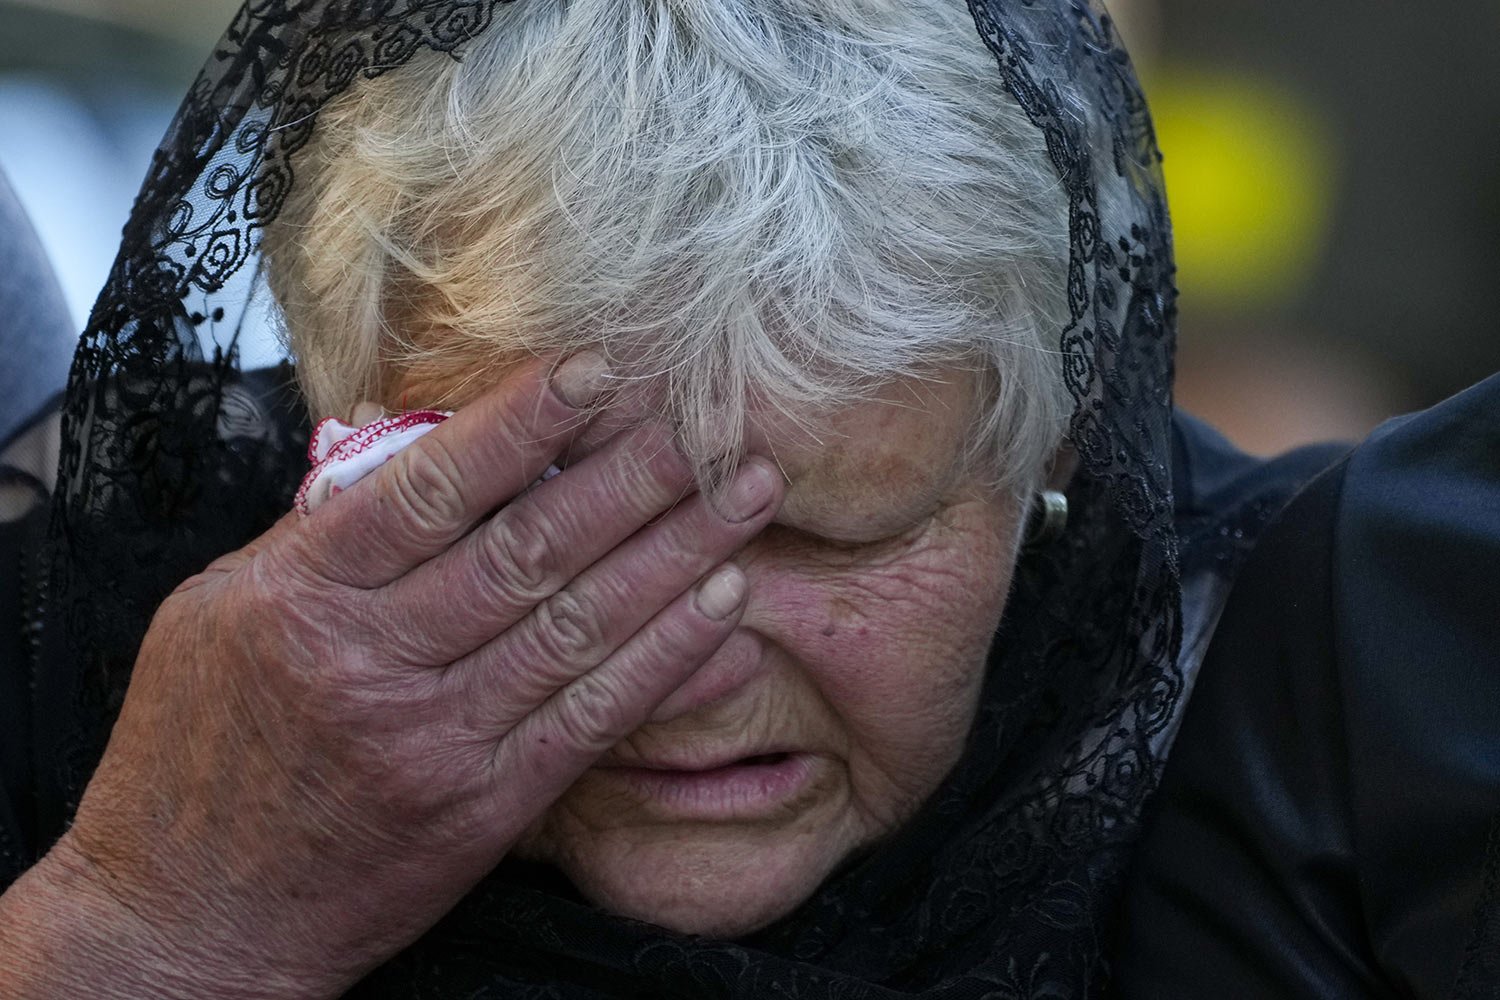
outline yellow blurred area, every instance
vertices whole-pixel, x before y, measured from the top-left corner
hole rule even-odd
[[[1333,128],[1309,100],[1283,85],[1252,74],[1166,66],[1145,81],[1163,154],[1184,317],[1176,385],[1177,402],[1221,429],[1243,450],[1268,455],[1317,440],[1358,440],[1387,414],[1392,391],[1381,368],[1354,344],[1332,349],[1322,331],[1288,320],[1290,307],[1314,293],[1331,240],[1340,169]]]
[[[1167,71],[1146,81],[1164,162],[1184,304],[1218,310],[1280,304],[1304,292],[1327,241],[1337,168],[1332,131],[1314,108],[1294,92],[1264,80],[1203,70]]]

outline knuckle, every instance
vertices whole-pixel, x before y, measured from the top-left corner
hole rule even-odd
[[[649,452],[642,454],[627,454],[613,467],[610,485],[611,500],[632,505],[639,505],[662,491],[664,487],[669,486],[674,478],[670,473],[669,464],[656,455]]]
[[[276,629],[264,629],[263,624],[253,630],[303,645],[314,637],[325,638],[331,626],[358,604],[357,597],[343,593],[342,588],[310,577],[292,567],[284,571],[278,565],[267,562],[252,564],[245,580],[245,587],[236,595],[250,624],[274,621],[280,623]]]
[[[390,462],[389,494],[403,518],[419,529],[431,529],[460,522],[464,518],[460,466],[453,452],[436,435],[425,435]]]
[[[659,658],[665,661],[679,662],[702,659],[711,641],[722,641],[718,628],[707,624],[699,615],[688,613],[667,615],[657,626],[650,642]]]
[[[562,705],[558,718],[558,723],[563,739],[577,748],[591,751],[608,749],[631,732],[636,726],[632,704],[623,685],[601,671],[593,671],[580,678],[562,692]]]
[[[654,509],[659,496],[685,492],[692,480],[691,467],[669,440],[647,440],[642,443],[642,452],[632,455],[616,467],[612,492],[620,503],[633,507],[649,504]]]
[[[670,530],[665,533],[658,546],[652,553],[651,573],[683,578],[690,581],[704,573],[721,558],[720,549],[713,537],[704,532],[693,530],[695,526],[690,523],[672,525]]]
[[[591,664],[601,658],[605,640],[600,610],[592,600],[578,593],[564,589],[539,604],[534,614],[537,642],[543,653],[550,658],[564,662],[586,662]]]
[[[264,673],[304,686],[309,697],[361,689],[374,682],[384,681],[403,649],[396,641],[389,610],[364,592],[352,590],[296,571],[282,571],[278,565],[268,563],[263,566],[253,564],[234,589],[225,593],[216,630],[221,641],[232,641]]]
[[[547,596],[552,575],[549,539],[551,533],[546,518],[533,505],[524,503],[507,506],[491,523],[481,538],[481,552],[487,574],[519,598],[535,601]]]
[[[507,399],[495,415],[495,426],[498,439],[516,444],[520,449],[518,455],[525,452],[525,443],[544,440],[552,429],[551,423],[545,416],[545,407],[539,404],[536,397],[523,394]]]
[[[311,597],[286,584],[279,586],[267,580],[251,582],[231,594],[236,607],[219,606],[216,610],[220,629],[227,634],[246,633],[261,645],[276,648],[286,643],[308,638],[318,616],[309,609]],[[258,628],[256,622],[277,622],[275,629]]]

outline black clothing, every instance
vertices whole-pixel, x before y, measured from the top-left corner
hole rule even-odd
[[[1206,658],[1128,884],[1119,955],[1119,993],[1145,999],[1500,997],[1500,589],[1493,579],[1500,564],[1500,375],[1431,410],[1390,422],[1295,499],[1246,563]]]

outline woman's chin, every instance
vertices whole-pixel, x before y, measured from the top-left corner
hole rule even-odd
[[[825,831],[683,831],[642,843],[625,830],[552,859],[589,901],[608,911],[682,932],[720,938],[742,937],[762,928],[793,911],[807,899],[849,851]]]

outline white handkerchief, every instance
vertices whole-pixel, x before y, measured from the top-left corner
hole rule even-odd
[[[327,500],[353,485],[392,457],[451,416],[448,411],[418,410],[376,420],[362,427],[353,426],[331,417],[320,422],[315,429],[309,447],[310,469],[296,494],[295,507],[305,517]]]
[[[376,420],[362,427],[356,427],[334,418],[323,419],[315,428],[309,447],[310,469],[296,494],[295,507],[304,517],[335,495],[350,487],[451,416],[451,411],[418,410]],[[546,481],[561,470],[551,465],[537,482]]]

